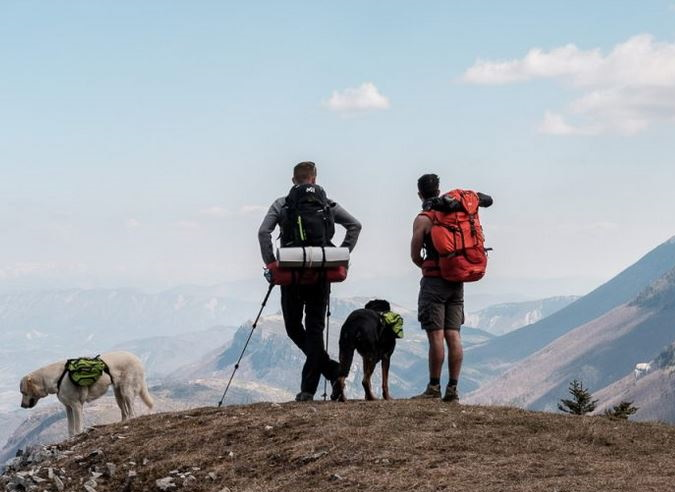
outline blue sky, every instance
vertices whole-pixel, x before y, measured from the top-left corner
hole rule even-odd
[[[155,289],[186,283],[208,284],[254,278],[261,272],[255,235],[264,207],[288,190],[292,164],[308,159],[318,162],[320,179],[331,195],[364,222],[364,232],[345,292],[384,294],[391,283],[414,283],[416,273],[408,258],[409,228],[418,206],[414,185],[419,173],[438,172],[446,186],[474,188],[494,195],[496,205],[482,216],[494,251],[489,278],[472,287],[472,292],[516,297],[587,291],[675,233],[675,203],[669,196],[675,180],[673,132],[675,87],[669,55],[675,42],[675,3],[667,1],[635,2],[339,2],[41,2],[7,1],[0,3],[0,223],[0,281],[6,286],[132,286]]]

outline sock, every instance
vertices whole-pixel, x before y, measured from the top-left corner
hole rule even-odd
[[[450,379],[448,385],[456,387],[458,384],[458,380],[456,379]]]
[[[440,378],[430,378],[430,380],[429,385],[433,386],[437,386],[440,385]]]

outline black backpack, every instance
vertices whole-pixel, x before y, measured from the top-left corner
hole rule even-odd
[[[334,219],[331,209],[333,205],[327,198],[325,191],[319,186],[315,184],[304,184],[294,186],[287,196],[281,214],[280,228],[281,232],[280,239],[282,247],[317,246],[331,246],[331,240],[335,232]]]

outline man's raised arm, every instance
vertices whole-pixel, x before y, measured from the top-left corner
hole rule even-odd
[[[423,215],[418,215],[415,219],[413,225],[413,233],[411,241],[411,258],[414,264],[421,268],[424,261],[421,253],[424,245],[424,237],[430,226],[430,222],[429,218]]]
[[[361,223],[338,204],[336,203],[334,207],[334,214],[335,222],[346,228],[346,235],[340,247],[347,247],[351,252],[356,246],[362,227]]]
[[[283,204],[283,198],[275,201],[270,207],[259,228],[258,235],[262,258],[266,266],[275,261],[274,249],[272,239],[272,234],[280,220],[281,208]]]

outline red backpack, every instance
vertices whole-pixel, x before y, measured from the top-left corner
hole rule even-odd
[[[432,211],[430,217],[432,221],[431,236],[432,242],[439,255],[440,276],[448,281],[461,282],[471,282],[479,280],[485,275],[487,264],[487,254],[484,245],[485,240],[478,213],[479,203],[479,197],[474,191],[457,189],[446,193],[450,197],[462,203],[464,211],[447,213],[439,211]]]

